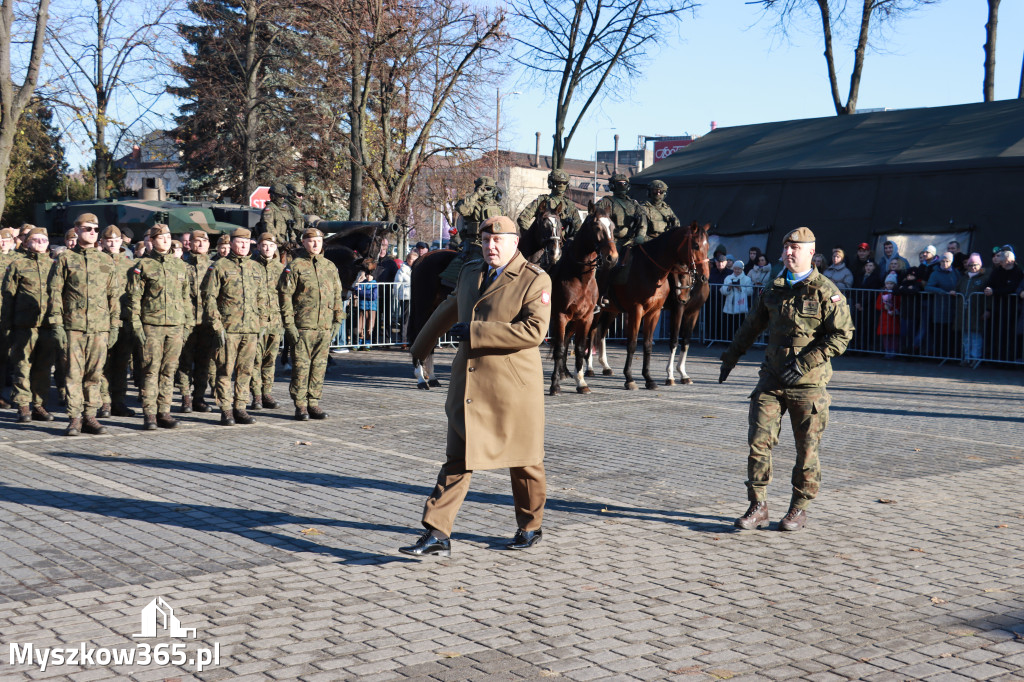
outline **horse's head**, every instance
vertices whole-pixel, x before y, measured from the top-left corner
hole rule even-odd
[[[681,236],[677,250],[677,261],[678,265],[697,276],[699,272],[706,276],[708,275],[708,254],[709,244],[708,240],[709,224],[701,226],[694,220],[688,227],[676,230]]]
[[[558,214],[546,206],[538,212],[529,231],[528,244],[521,244],[521,248],[533,262],[542,261],[543,265],[548,267],[560,261],[564,234],[562,222]]]
[[[592,209],[588,218],[595,233],[599,249],[603,257],[603,267],[607,268],[615,265],[618,259],[618,254],[614,237],[614,223],[606,210],[602,209]]]

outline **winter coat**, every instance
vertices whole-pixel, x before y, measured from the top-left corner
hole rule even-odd
[[[988,285],[988,277],[984,270],[972,278],[966,275],[960,278],[957,284],[957,291],[960,295],[957,302],[957,323],[964,331],[975,332],[980,332],[982,327],[983,315],[988,305],[986,298],[982,293]]]
[[[411,267],[404,262],[395,278],[396,298],[403,301],[409,301],[411,298]]]
[[[932,321],[938,324],[948,324],[952,322],[955,315],[955,297],[948,294],[956,289],[960,276],[955,269],[944,270],[940,268],[935,269],[931,275],[924,289],[929,295],[931,305]]]
[[[893,255],[887,259],[884,255],[884,249],[883,254],[878,262],[878,267],[881,272],[885,273],[889,273],[889,263],[893,260],[898,260],[902,262],[905,270],[910,268],[910,264],[908,260],[900,255],[898,245],[894,242],[886,242],[892,244],[893,248]]]
[[[853,287],[853,283],[854,277],[852,271],[843,263],[837,264],[833,264],[824,270],[823,274],[835,284],[839,290],[844,290]]]
[[[900,333],[900,297],[894,293],[884,292],[880,292],[876,298],[876,308],[879,312],[879,320],[876,329],[877,336],[898,336]],[[884,303],[884,298],[887,294],[891,296],[891,310],[893,314],[889,314]]]
[[[751,283],[755,286],[763,287],[768,285],[772,281],[771,270],[772,269],[770,264],[766,264],[765,266],[759,266],[755,265],[750,271],[748,275],[751,280]]]
[[[480,290],[487,268],[483,261],[472,261],[464,267],[455,290],[434,312],[409,348],[413,358],[423,360],[433,350],[436,340],[456,322],[469,323],[469,339],[461,342],[452,365],[446,408],[448,419],[448,456],[458,456],[463,446],[466,470],[532,466],[542,463],[544,454],[544,379],[539,346],[547,332],[550,318],[551,279],[540,267],[529,263],[517,252],[495,281],[481,295]]]
[[[749,310],[749,303],[753,288],[751,278],[744,274],[739,275],[731,274],[725,278],[722,288],[724,299],[723,313],[728,314],[746,314]]]

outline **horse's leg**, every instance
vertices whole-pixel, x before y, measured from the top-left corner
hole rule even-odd
[[[609,321],[607,317],[601,328],[598,347],[598,358],[602,368],[602,375],[609,376],[614,374],[613,370],[607,358],[607,348],[606,339]]]
[[[566,324],[565,315],[558,313],[551,327],[551,345],[554,363],[552,369],[549,391],[549,395],[559,395],[561,392],[559,382],[561,378],[564,350],[564,346],[563,342],[565,334],[565,328]]]
[[[685,365],[693,331],[695,327],[700,311],[700,307],[697,307],[693,310],[687,311],[683,320],[681,337],[682,345],[682,350],[679,362],[679,369],[681,376],[681,383],[685,385],[692,384],[692,380],[686,372]]]
[[[428,372],[428,385],[431,387],[441,387],[441,382],[434,377],[434,352],[432,351],[426,360],[426,364]]]
[[[571,338],[575,332],[575,326],[572,317],[572,313],[570,312],[564,315],[565,322],[562,333],[561,345],[562,347],[562,361],[559,368],[559,378],[563,379],[569,376],[567,361],[569,347]]]
[[[628,390],[636,390],[637,386],[633,378],[631,366],[636,348],[642,319],[642,310],[639,306],[635,306],[628,312],[626,328],[627,348],[627,354],[623,371],[625,378],[625,388]]]
[[[678,300],[677,296],[670,294],[670,300],[669,305],[671,305],[670,320],[669,324],[670,328],[670,343],[669,347],[670,353],[669,359],[666,370],[667,376],[665,383],[666,387],[675,385],[675,361],[679,339],[680,324],[683,317],[684,308],[684,304]]]
[[[425,365],[418,360],[413,360],[414,370],[414,374],[417,380],[417,388],[423,390],[429,390],[429,386],[428,381],[429,377],[426,371]]]
[[[651,390],[657,390],[657,384],[650,374],[650,366],[653,349],[654,339],[654,329],[658,321],[660,315],[660,311],[657,307],[647,313],[642,320],[642,324],[644,336],[644,352],[642,374],[645,380],[645,388]]]
[[[577,385],[576,389],[578,393],[585,394],[592,393],[585,379],[585,374],[583,369],[587,350],[590,344],[590,324],[586,318],[577,322],[574,340],[575,356],[575,373],[574,377]]]

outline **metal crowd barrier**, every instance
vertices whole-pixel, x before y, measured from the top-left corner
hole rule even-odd
[[[881,290],[847,289],[846,294],[856,330],[847,351],[893,358],[923,358],[942,362],[953,361],[976,366],[981,362],[1002,363],[1024,366],[1024,349],[1021,329],[1024,324],[1024,300],[1015,295],[992,296],[976,293],[966,298],[959,294],[920,293],[912,295],[893,294],[895,301],[889,301]],[[395,284],[372,282],[357,285],[346,305],[347,317],[332,344],[333,349],[354,349],[404,345],[408,306]],[[754,285],[749,292],[727,291],[726,285],[714,283],[692,336],[692,343],[729,343],[749,310],[754,307],[763,288]],[[667,342],[670,337],[668,310],[662,313],[654,332],[655,342]],[[607,336],[609,341],[624,341],[625,317],[620,315],[613,323]],[[745,297],[746,306],[727,306],[726,293]],[[456,347],[456,341],[443,336],[439,345]],[[765,345],[768,335],[762,335],[754,345]]]

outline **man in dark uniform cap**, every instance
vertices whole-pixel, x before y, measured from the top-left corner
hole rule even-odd
[[[734,523],[739,529],[754,529],[769,526],[767,490],[772,474],[772,449],[777,444],[783,415],[789,411],[796,444],[796,462],[792,475],[792,496],[789,510],[780,523],[779,530],[794,531],[804,527],[810,503],[819,491],[821,474],[818,454],[821,437],[827,425],[830,400],[826,387],[832,373],[830,358],[843,354],[851,340],[854,329],[846,299],[836,286],[813,267],[811,261],[815,251],[815,236],[809,228],[802,227],[789,232],[783,240],[783,261],[786,269],[764,291],[723,354],[719,383],[724,382],[739,359],[766,329],[769,337],[757,385],[750,397],[748,441],[749,447],[747,488],[750,505],[747,512]]]

